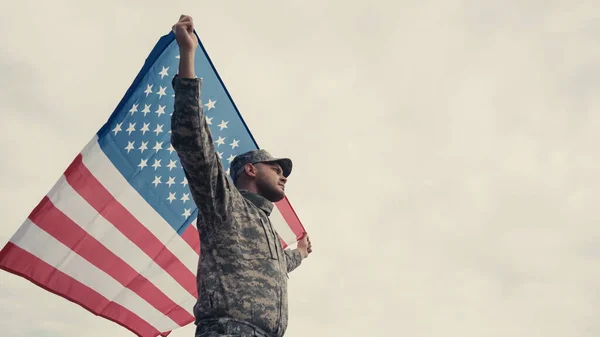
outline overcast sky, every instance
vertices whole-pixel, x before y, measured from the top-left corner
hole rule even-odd
[[[600,337],[600,217],[598,212],[600,121],[600,9],[595,1],[379,1],[376,6],[354,1],[179,1],[66,1],[21,0],[0,2],[0,98],[3,129],[0,135],[0,213],[0,246],[4,245],[117,105],[159,37],[167,33],[182,12],[193,16],[203,43],[261,148],[293,158],[296,167],[288,183],[288,195],[311,237],[315,251],[290,277],[290,323],[286,337],[314,336],[525,337]],[[16,276],[0,272],[0,330],[7,336],[71,337],[132,336],[130,332]],[[192,325],[173,332],[172,337],[194,336]]]

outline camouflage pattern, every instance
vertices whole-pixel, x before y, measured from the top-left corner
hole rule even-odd
[[[271,224],[269,216],[275,205],[257,194],[237,189],[227,175],[215,150],[212,136],[206,121],[200,98],[201,80],[176,77],[172,81],[175,92],[175,103],[171,127],[171,141],[180,159],[194,200],[198,208],[197,226],[200,236],[201,249],[197,275],[198,299],[194,307],[194,313],[199,329],[219,318],[228,318],[247,323],[265,332],[269,337],[282,337],[286,331],[288,319],[287,284],[288,274],[301,264],[302,258],[299,250],[283,250],[279,236]]]
[[[210,320],[205,321],[202,325],[197,327],[195,335],[197,337],[222,337],[226,336],[231,337],[266,337],[270,336],[260,329],[248,323],[226,318]]]
[[[249,163],[253,164],[270,162],[274,162],[279,163],[282,168],[283,173],[284,177],[288,177],[291,173],[292,169],[292,161],[288,158],[275,158],[267,151],[263,149],[256,149],[239,155],[234,158],[230,165],[230,174],[234,182],[236,181],[238,176],[243,172],[243,166]]]

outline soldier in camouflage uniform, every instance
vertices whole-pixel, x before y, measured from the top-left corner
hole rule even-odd
[[[177,152],[189,183],[191,192],[198,209],[197,225],[200,235],[201,249],[197,275],[198,299],[194,309],[196,320],[196,337],[237,336],[282,337],[286,331],[288,316],[287,287],[288,273],[295,269],[313,250],[306,234],[298,243],[297,250],[283,250],[277,233],[268,218],[276,202],[284,198],[284,187],[292,168],[292,160],[285,158],[274,158],[264,150],[251,151],[237,156],[232,162],[230,168],[231,180],[226,174],[214,148],[213,141],[200,100],[201,80],[196,77],[194,71],[194,56],[198,41],[193,32],[193,20],[188,16],[181,16],[179,22],[173,27],[180,50],[179,74],[174,77],[172,82],[175,93],[174,111],[172,117],[172,144]]]

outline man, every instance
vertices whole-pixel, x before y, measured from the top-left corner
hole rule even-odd
[[[212,137],[206,121],[200,100],[201,80],[196,77],[194,67],[195,51],[198,45],[192,18],[182,15],[173,28],[180,50],[179,73],[172,80],[175,96],[174,111],[172,117],[172,144],[177,152],[187,178],[194,201],[198,208],[197,226],[200,234],[201,248],[197,277],[198,299],[194,309],[196,320],[196,337],[231,336],[282,337],[286,331],[288,315],[287,288],[288,273],[295,269],[313,250],[306,234],[299,242],[296,250],[283,250],[278,236],[269,219],[273,204],[284,197],[285,184],[292,169],[292,161],[286,158],[275,159],[265,150],[251,151],[237,156],[230,165],[231,181],[226,174],[215,150]]]

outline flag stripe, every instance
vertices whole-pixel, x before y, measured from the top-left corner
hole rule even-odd
[[[271,212],[270,219],[281,240],[284,245],[284,249],[289,242],[295,242],[295,234],[287,224],[284,219],[281,212],[278,207],[274,207],[273,211]]]
[[[168,331],[179,326],[175,322],[154,308],[136,294],[129,289],[125,288],[109,275],[97,268],[50,235],[28,219],[24,223],[13,237],[11,242],[82,284],[92,289],[109,301],[117,303],[129,312],[134,312],[142,319],[159,331]],[[44,282],[48,286],[57,288],[68,287],[70,283],[63,283],[64,280],[54,283],[48,280],[52,278],[54,274],[46,274]],[[76,298],[85,303],[86,299],[79,293]],[[94,307],[101,312],[105,309]]]
[[[188,243],[199,255],[200,249],[199,233],[197,229],[194,225],[194,221],[182,234],[181,236],[186,243]]]
[[[302,236],[305,232],[305,230],[297,215],[293,209],[287,197],[276,204],[277,207],[280,212],[283,219],[281,225],[282,226],[292,231],[294,235],[288,240],[285,242],[294,242]]]
[[[102,188],[113,197],[117,201],[120,208],[126,210],[136,219],[135,223],[142,223],[145,227],[144,232],[159,240],[159,249],[163,249],[166,245],[172,253],[186,266],[191,273],[196,274],[198,255],[173,229],[143,197],[136,191],[132,188],[130,184],[114,166],[99,146],[96,135],[88,144],[81,153],[83,163],[87,169],[97,180],[102,182]]]
[[[197,297],[197,293],[194,274],[159,240],[125,208],[118,202],[90,172],[82,162],[80,154],[65,172],[67,180],[76,192],[80,195],[105,218],[110,222],[121,232],[141,249],[153,260],[159,265],[193,296]],[[171,231],[171,235],[174,239],[183,241],[178,234],[169,227],[165,227]]]
[[[30,217],[36,224],[98,267],[110,260],[109,268],[113,271],[104,270],[120,282],[149,301],[162,301],[162,305],[154,305],[158,309],[163,308],[162,312],[167,314],[172,310],[176,310],[172,317],[176,322],[189,322],[192,317],[191,308],[196,299],[150,258],[137,246],[126,237],[76,193],[63,175],[54,187],[36,208]],[[190,308],[189,312],[179,312],[184,309],[174,303],[182,303]],[[95,246],[86,256],[77,251],[91,249],[87,244]],[[45,212],[49,212],[48,217],[39,217]],[[68,239],[79,245],[69,244]],[[80,240],[87,236],[86,240]]]
[[[49,198],[45,197],[30,215],[30,220],[43,230],[96,267],[109,275],[118,282],[138,295],[155,308],[160,311],[181,326],[190,322],[194,317],[166,296],[154,285],[138,273],[121,259],[80,227],[56,207]],[[67,196],[57,194],[58,199]],[[80,204],[74,201],[75,205]]]
[[[131,311],[117,303],[111,302],[97,292],[66,274],[50,265],[34,255],[12,243],[8,242],[0,253],[0,268],[25,278],[44,289],[67,299],[96,314],[119,324],[141,337],[157,336],[160,332]]]

